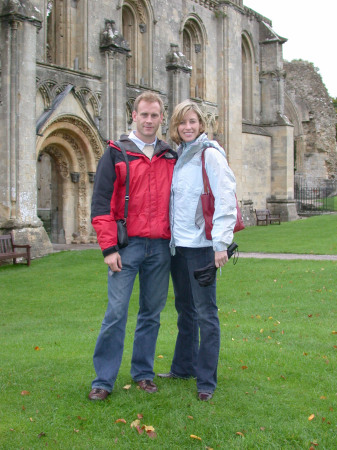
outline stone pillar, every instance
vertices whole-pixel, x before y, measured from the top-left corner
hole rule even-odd
[[[261,114],[261,124],[281,124],[284,117],[284,95],[285,73],[283,66],[283,62],[282,45],[288,40],[277,35],[269,25],[265,22],[260,22],[260,34],[261,64],[260,79],[261,87],[261,103],[262,107]]]
[[[29,242],[32,246],[32,256],[45,254],[51,251],[51,244],[41,222],[37,216],[36,156],[36,138],[35,133],[36,123],[35,112],[36,90],[36,36],[42,21],[40,12],[27,0],[14,1],[6,0],[0,13],[1,27],[1,35],[0,39],[2,102],[0,109],[0,140],[1,144],[0,159],[1,172],[0,177],[0,231],[7,232],[12,229],[17,242]]]
[[[271,189],[272,195],[267,201],[267,206],[272,212],[281,214],[281,221],[290,221],[298,218],[294,196],[294,167],[293,136],[293,127],[285,125],[279,126],[265,127],[266,131],[272,136],[271,161]]]
[[[101,35],[101,42],[100,49],[105,58],[105,77],[104,81],[105,87],[105,97],[103,114],[105,127],[108,139],[119,139],[118,131],[126,129],[126,59],[129,55],[130,49],[127,42],[115,27],[115,22],[112,20],[105,20],[105,28]],[[120,90],[120,86],[125,86],[125,89]]]
[[[268,23],[261,21],[260,27],[261,67],[260,75],[261,91],[261,123],[269,134],[272,136],[271,159],[271,196],[267,201],[267,207],[274,213],[280,213],[282,221],[288,221],[297,219],[296,204],[294,200],[294,129],[292,125],[284,114],[285,78],[285,72],[283,68],[283,62],[282,45],[288,40],[277,35]]]
[[[179,51],[179,47],[175,44],[170,44],[170,50],[166,56],[166,69],[168,73],[168,117],[171,117],[174,107],[182,101],[188,99],[190,96],[190,79],[192,68],[190,63],[184,55]]]

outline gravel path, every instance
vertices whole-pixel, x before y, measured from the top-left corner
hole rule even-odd
[[[239,252],[239,257],[242,258],[274,259],[293,260],[297,259],[308,260],[330,260],[337,261],[337,255],[325,255],[303,254],[296,254],[274,253],[251,253]],[[64,244],[53,244],[53,248],[54,252],[69,250],[78,250],[95,249],[99,249],[98,244],[72,244],[68,245]]]

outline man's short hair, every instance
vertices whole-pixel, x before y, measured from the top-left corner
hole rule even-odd
[[[160,108],[160,113],[163,114],[164,112],[164,106],[163,102],[161,98],[158,94],[155,93],[150,91],[146,91],[139,95],[135,100],[133,109],[137,112],[140,101],[145,101],[151,103],[157,102],[159,104]]]

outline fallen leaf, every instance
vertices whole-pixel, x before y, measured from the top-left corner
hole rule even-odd
[[[248,369],[248,367],[244,365],[240,368],[243,370]]]
[[[45,436],[47,435],[43,432],[42,432],[36,437],[40,438]]]
[[[80,432],[79,431],[79,430],[74,428],[73,432],[74,431],[76,433]]]
[[[332,331],[332,334],[336,335],[337,333],[337,331]]]
[[[139,419],[143,419],[143,414],[137,414],[137,418]]]
[[[191,436],[190,434],[190,438],[200,440],[201,442],[202,439],[201,438],[197,436],[192,434]]]
[[[314,413],[313,415],[312,413],[308,418],[309,421],[312,421],[315,417]]]
[[[125,423],[126,425],[126,420],[122,418],[120,418],[116,420],[115,423]]]
[[[139,435],[140,434],[141,434],[145,431],[139,426],[137,426],[135,427]]]
[[[131,384],[127,384],[129,385],[125,385],[123,388],[123,389],[128,390],[131,388]]]
[[[236,432],[236,435],[240,435],[240,436],[244,437],[244,434],[241,432]]]
[[[140,425],[140,420],[138,419],[136,420],[135,420],[131,423],[130,427],[132,428],[136,427]]]
[[[31,417],[28,419],[32,422],[34,422],[33,418]]]
[[[21,393],[22,396],[26,395],[30,395],[30,392],[25,390],[21,391]]]
[[[265,431],[265,427],[260,427],[261,432],[262,431]]]
[[[158,358],[162,359],[163,357],[164,359],[163,355],[158,355]]]
[[[147,431],[147,435],[152,439],[156,438],[157,436],[157,434],[153,431],[149,430],[151,431]]]
[[[143,427],[142,427],[146,432],[151,431],[155,431],[154,427],[152,426],[143,425]]]
[[[193,416],[188,415],[190,416],[187,417],[191,420],[194,420]]]
[[[38,351],[41,350],[37,345],[34,349],[34,350]]]

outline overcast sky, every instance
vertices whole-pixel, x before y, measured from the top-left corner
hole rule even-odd
[[[263,15],[271,20],[275,33],[289,40],[283,46],[283,57],[287,60],[300,59],[311,62],[318,69],[321,76],[330,96],[337,98],[337,58],[336,54],[337,34],[337,0],[320,0],[319,2],[307,0],[284,0],[280,1],[272,0],[243,0],[244,5]]]

